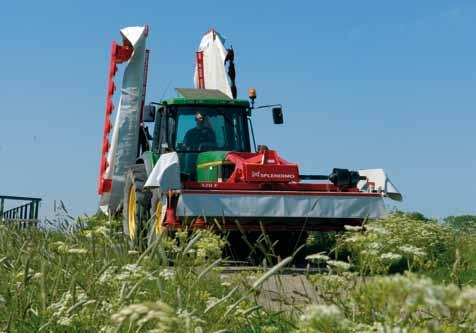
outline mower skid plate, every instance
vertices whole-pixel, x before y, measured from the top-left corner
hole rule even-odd
[[[339,221],[343,223],[347,220],[353,224],[358,220],[381,217],[385,212],[385,207],[383,198],[380,194],[374,193],[346,192],[272,191],[249,191],[237,190],[233,191],[225,190],[197,190],[182,190],[179,196],[176,208],[176,216],[180,218],[195,217],[215,218],[230,220],[237,219],[241,221],[262,220],[291,223],[300,220],[306,220],[308,224],[315,222],[319,224],[325,221]]]

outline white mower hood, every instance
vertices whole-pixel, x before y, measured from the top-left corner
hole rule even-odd
[[[219,90],[231,98],[233,98],[231,89],[226,72],[225,61],[228,52],[224,46],[225,40],[219,33],[214,30],[209,30],[203,37],[198,48],[197,57],[201,54],[203,64],[203,68],[199,68],[198,61],[195,67],[194,80],[195,88],[202,89],[214,89]],[[200,83],[199,72],[203,75],[203,80],[202,84]]]
[[[393,200],[398,201],[403,201],[403,196],[396,187],[391,181],[383,169],[367,169],[363,170],[358,171],[361,176],[367,177],[367,180],[361,180],[356,186],[362,191],[368,191],[369,182],[374,184],[374,189],[381,193],[385,196]]]
[[[122,87],[120,93],[120,97],[112,130],[113,130],[110,147],[107,157],[108,166],[104,174],[104,179],[108,179],[112,180],[111,190],[102,194],[100,200],[100,209],[107,213],[111,210],[115,210],[122,199],[126,171],[135,163],[138,145],[141,105],[145,87],[144,87],[146,59],[146,45],[147,27],[129,27],[121,30],[125,44],[132,46],[133,52],[130,58],[127,62],[122,79]]]

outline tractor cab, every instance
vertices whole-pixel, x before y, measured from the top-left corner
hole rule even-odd
[[[160,103],[154,103],[145,108],[144,115],[144,121],[155,121],[154,128],[150,148],[156,159],[164,152],[176,151],[180,160],[182,181],[200,181],[204,165],[213,166],[208,163],[224,160],[224,155],[228,152],[250,152],[251,148],[248,121],[250,103],[246,100],[234,100],[217,90],[177,89],[181,97],[166,100]]]

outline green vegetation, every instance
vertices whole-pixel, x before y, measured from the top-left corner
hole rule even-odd
[[[226,242],[209,231],[179,232],[172,238],[160,238],[142,254],[132,249],[118,230],[120,223],[100,215],[78,221],[76,231],[30,230],[16,230],[0,224],[0,331],[11,332],[287,332],[473,332],[476,319],[476,217],[451,217],[442,222],[425,219],[423,215],[397,212],[384,219],[366,223],[365,228],[351,227],[341,234],[311,234],[308,241],[309,261],[323,268],[321,273],[307,275],[318,296],[318,301],[310,301],[306,304],[287,305],[289,311],[273,310],[262,305],[259,296],[263,283],[283,267],[290,264],[290,257],[275,266],[251,273],[224,274],[220,267],[224,263],[221,254]]]

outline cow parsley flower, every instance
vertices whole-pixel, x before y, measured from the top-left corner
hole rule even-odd
[[[388,262],[395,262],[399,261],[402,257],[402,255],[390,252],[386,252],[388,253],[383,253],[380,257],[383,261]]]
[[[320,261],[327,261],[330,259],[327,255],[323,254],[326,252],[320,252],[318,253],[306,256],[305,258],[306,260],[319,262]]]
[[[341,272],[349,270],[351,265],[349,263],[341,261],[335,260],[328,260],[327,263],[328,266],[330,266],[330,268],[334,269],[337,271]]]
[[[70,254],[86,254],[88,251],[86,249],[80,248],[71,248],[66,251]]]
[[[406,245],[408,246],[400,246],[398,249],[405,254],[407,254],[419,257],[424,257],[426,254],[422,249],[411,245]]]
[[[170,269],[163,269],[159,274],[159,276],[163,278],[165,280],[172,280],[175,276],[175,271],[174,271]]]
[[[363,227],[361,226],[356,226],[346,225],[344,226],[345,230],[350,231],[359,231],[363,230]]]
[[[476,288],[472,287],[473,288],[467,288],[462,291],[457,300],[457,304],[461,306],[476,305]]]

